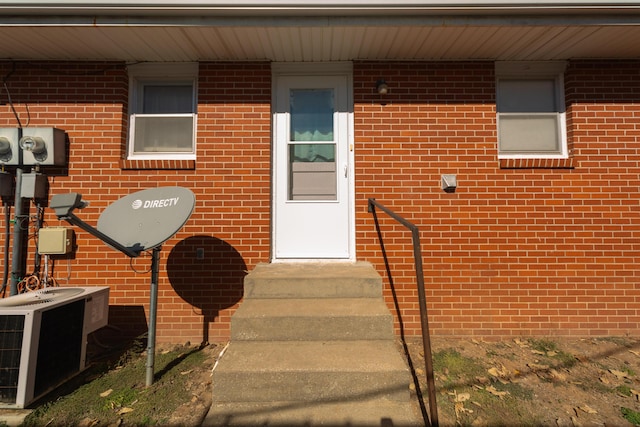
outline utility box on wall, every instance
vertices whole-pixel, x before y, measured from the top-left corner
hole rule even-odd
[[[57,255],[67,254],[73,251],[73,247],[74,233],[73,229],[62,227],[49,227],[45,228],[41,228],[38,232],[38,251],[40,254]]]
[[[49,187],[46,175],[38,173],[30,173],[22,175],[21,192],[22,198],[39,199],[48,199],[48,191]]]

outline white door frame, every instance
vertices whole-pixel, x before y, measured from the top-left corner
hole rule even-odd
[[[352,62],[328,62],[326,63],[272,63],[272,201],[271,222],[272,226],[271,253],[271,262],[277,262],[332,261],[345,262],[355,261],[355,193],[354,158],[353,90]],[[295,77],[304,76],[316,77],[329,76],[342,76],[346,77],[347,117],[347,168],[345,172],[348,178],[347,187],[347,217],[340,220],[345,221],[348,229],[348,253],[339,257],[317,258],[278,256],[276,238],[278,234],[276,229],[277,225],[276,215],[278,215],[276,194],[278,183],[278,168],[288,166],[278,164],[276,152],[277,144],[277,138],[276,101],[279,89],[277,85],[279,79],[288,76]]]

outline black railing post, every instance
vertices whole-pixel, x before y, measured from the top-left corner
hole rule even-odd
[[[419,302],[422,334],[423,348],[427,381],[429,405],[430,421],[432,427],[438,427],[439,424],[438,419],[436,395],[435,382],[428,319],[424,280],[423,266],[419,233],[419,229],[413,224],[382,205],[372,198],[368,198],[368,212],[375,216],[375,209],[377,208],[381,210],[411,231]]]

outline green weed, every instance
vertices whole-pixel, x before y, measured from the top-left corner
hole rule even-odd
[[[624,418],[629,422],[634,425],[639,426],[640,424],[640,412],[635,411],[631,409],[622,406],[621,410],[623,417]]]

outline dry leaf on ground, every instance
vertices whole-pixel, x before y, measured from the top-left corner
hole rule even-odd
[[[455,393],[455,401],[458,402],[463,402],[469,400],[471,396],[470,397],[470,393]]]
[[[624,379],[629,378],[628,374],[625,372],[613,369],[609,369],[609,372],[614,375],[620,380]]]
[[[495,387],[491,386],[485,388],[489,393],[498,397],[502,398],[507,395],[510,393],[507,391],[498,391]]]
[[[592,414],[597,414],[598,412],[594,409],[585,404],[577,408],[585,413]]]

